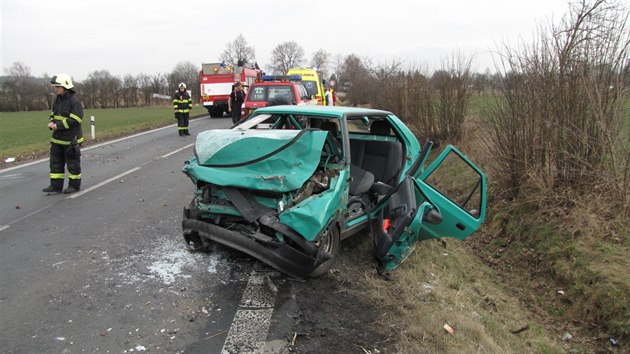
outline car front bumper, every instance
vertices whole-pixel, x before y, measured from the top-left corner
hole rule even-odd
[[[320,265],[329,259],[321,259],[317,257],[310,256],[291,246],[285,243],[279,243],[265,235],[259,234],[245,235],[239,232],[226,229],[222,227],[203,221],[192,219],[184,219],[182,222],[184,236],[187,240],[187,235],[197,234],[201,237],[227,246],[247,254],[290,276],[301,279],[306,278]]]

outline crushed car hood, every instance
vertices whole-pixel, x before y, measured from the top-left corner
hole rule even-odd
[[[184,171],[193,178],[217,185],[283,192],[294,190],[299,188],[311,177],[319,163],[322,149],[326,140],[327,131],[299,130],[258,130],[219,129],[202,132],[198,135],[195,148],[197,161],[184,166]]]

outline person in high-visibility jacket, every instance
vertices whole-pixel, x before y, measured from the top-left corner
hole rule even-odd
[[[183,136],[190,135],[188,127],[189,125],[189,113],[192,108],[192,99],[188,93],[186,89],[186,85],[182,81],[179,86],[173,97],[173,106],[175,113],[175,117],[177,120],[178,130],[179,136]]]
[[[81,151],[80,146],[84,140],[81,125],[83,114],[83,108],[75,94],[73,82],[68,74],[60,73],[52,77],[51,83],[54,87],[56,98],[53,104],[48,124],[48,128],[53,131],[51,140],[50,159],[50,185],[42,191],[51,194],[62,193],[65,175],[64,169],[67,165],[69,182],[67,187],[63,192],[67,194],[79,191],[81,187],[81,170],[80,161]]]

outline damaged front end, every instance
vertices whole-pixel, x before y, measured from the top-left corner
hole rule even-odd
[[[319,275],[330,266],[329,260],[335,256],[339,248],[339,220],[343,207],[344,194],[347,190],[342,182],[348,178],[341,154],[335,142],[326,131],[312,130],[248,130],[231,129],[207,131],[199,134],[195,149],[195,157],[186,162],[184,173],[188,175],[197,187],[194,197],[189,206],[184,209],[183,231],[186,242],[192,250],[204,250],[214,241],[250,255],[291,276],[301,278]]]

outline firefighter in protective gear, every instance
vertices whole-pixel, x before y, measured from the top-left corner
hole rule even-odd
[[[48,128],[53,131],[51,140],[50,159],[50,185],[42,191],[51,194],[62,192],[67,194],[79,191],[81,187],[80,145],[84,140],[81,125],[83,114],[82,106],[75,94],[73,82],[69,75],[61,73],[52,77],[51,83],[54,87],[56,98],[53,104],[48,124]],[[68,187],[63,189],[66,165],[68,170]]]
[[[188,93],[186,89],[186,85],[182,81],[179,85],[178,89],[174,95],[173,100],[173,106],[175,113],[175,117],[177,120],[178,130],[179,136],[183,136],[190,135],[188,128],[189,124],[189,113],[192,108],[192,99]]]

